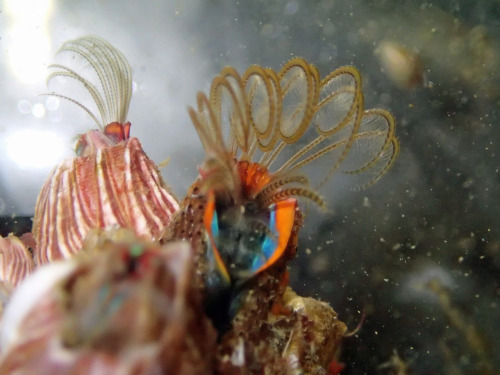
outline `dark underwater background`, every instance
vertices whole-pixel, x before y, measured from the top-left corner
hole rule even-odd
[[[290,58],[300,56],[315,64],[323,76],[341,65],[355,65],[362,74],[366,108],[380,107],[390,110],[396,119],[401,151],[392,169],[372,188],[354,192],[340,175],[330,189],[322,192],[329,209],[326,214],[308,205],[297,259],[290,264],[291,283],[298,293],[328,301],[352,330],[366,316],[358,332],[346,339],[340,359],[346,366],[342,374],[499,374],[500,364],[500,171],[500,1],[356,1],[340,0],[304,1],[110,1],[47,1],[48,9],[43,19],[16,13],[6,0],[0,7],[0,80],[2,84],[0,112],[0,234],[29,230],[38,192],[53,165],[71,155],[74,136],[94,126],[84,112],[66,103],[49,102],[38,94],[46,92],[44,70],[63,41],[90,33],[106,38],[126,55],[133,69],[134,91],[129,117],[132,123],[132,135],[139,138],[150,157],[158,163],[169,157],[169,163],[162,171],[165,180],[180,198],[197,175],[197,166],[203,161],[203,152],[185,109],[194,104],[197,90],[208,90],[212,78],[227,64],[242,72],[253,63],[277,69]],[[27,139],[14,147],[12,135],[23,129],[56,133],[63,145],[61,153],[41,167],[19,159],[24,155],[42,156],[54,146],[47,141]],[[19,70],[22,61],[37,61],[41,73],[28,80],[28,71]],[[45,49],[39,50],[41,43],[19,36],[19,27],[26,29],[23,35],[43,35]],[[395,71],[406,63],[413,75],[400,77]],[[321,176],[321,169],[310,172]]]

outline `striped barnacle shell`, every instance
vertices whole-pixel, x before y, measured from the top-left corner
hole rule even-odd
[[[0,373],[31,374],[119,374],[123,375],[160,374],[211,374],[217,334],[208,320],[201,312],[199,292],[192,284],[193,262],[188,243],[172,243],[162,247],[136,239],[128,242],[98,241],[104,246],[91,253],[84,253],[69,260],[56,262],[41,267],[16,290],[6,311],[0,329],[0,342],[2,354],[0,360]]]
[[[132,91],[132,84],[130,68],[124,56],[107,42],[97,37],[87,36],[64,44],[61,51],[74,53],[89,63],[98,78],[99,86],[95,85],[88,79],[64,65],[51,65],[57,70],[49,75],[49,81],[55,77],[67,77],[81,83],[90,94],[98,109],[101,121],[86,107],[65,95],[51,94],[71,101],[84,108],[99,126],[99,130],[92,130],[81,136],[76,148],[77,156],[67,160],[55,168],[43,187],[37,201],[35,213],[33,232],[37,245],[34,256],[37,264],[42,264],[56,259],[67,258],[79,251],[88,232],[93,229],[108,229],[120,227],[131,229],[139,236],[147,240],[156,240],[178,208],[178,203],[163,181],[157,168],[144,152],[139,140],[129,137],[130,124],[126,119]]]
[[[9,284],[4,282],[0,282],[0,322],[3,315],[3,313],[7,305],[11,295],[13,291],[13,287]]]
[[[28,275],[34,270],[35,264],[32,255],[21,240],[12,234],[5,238],[0,236],[0,282],[15,287]]]
[[[89,231],[96,228],[109,228],[120,227],[133,229],[138,236],[152,240],[157,238],[177,208],[177,203],[166,188],[156,167],[144,152],[139,141],[134,137],[113,147],[99,148],[95,154],[69,159],[55,169],[47,182],[42,189],[37,204],[35,219],[34,233],[37,240],[37,248],[35,252],[35,259],[38,265],[62,257],[66,258],[80,250]]]

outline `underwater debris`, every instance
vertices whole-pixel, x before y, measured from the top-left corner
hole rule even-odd
[[[472,356],[477,357],[477,362],[475,371],[482,374],[493,374],[494,370],[492,364],[490,348],[482,335],[473,321],[469,322],[467,317],[464,314],[453,302],[447,285],[443,284],[441,280],[437,278],[433,278],[426,283],[425,288],[430,292],[434,294],[438,301],[438,303],[450,324],[455,329],[460,333],[465,343],[470,350]],[[446,342],[442,342],[441,349],[445,354],[448,350],[446,347]]]
[[[378,366],[378,369],[383,371],[384,374],[391,375],[410,375],[413,373],[404,359],[401,358],[396,350],[394,350],[393,353],[388,361],[383,363]]]

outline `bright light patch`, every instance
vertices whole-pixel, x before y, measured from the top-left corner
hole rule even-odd
[[[31,112],[32,108],[31,102],[25,99],[24,99],[19,101],[17,107],[20,113],[27,114]]]
[[[16,25],[12,27],[10,33],[11,42],[8,49],[7,60],[10,68],[14,75],[23,83],[32,84],[43,81],[46,74],[46,64],[50,59],[50,42],[46,31],[28,27],[24,25]]]
[[[32,109],[32,113],[35,118],[40,118],[44,117],[45,113],[46,113],[44,105],[40,103],[38,103],[34,105]]]
[[[47,27],[52,8],[52,0],[7,0],[5,3],[5,8],[9,25],[9,29],[6,34],[7,58],[8,65],[13,74],[23,83],[30,84],[34,84],[43,80],[46,72],[46,64],[50,57],[50,41]]]
[[[21,168],[28,169],[46,169],[55,165],[64,153],[64,144],[60,136],[53,132],[40,130],[24,129],[11,134],[7,137],[6,145],[7,156]]]
[[[28,23],[36,22],[41,20],[45,20],[50,15],[52,8],[52,0],[6,0],[5,3],[6,11],[8,15],[16,18]]]
[[[60,102],[58,98],[53,96],[48,96],[45,101],[45,108],[49,111],[54,111],[58,109],[60,104]]]

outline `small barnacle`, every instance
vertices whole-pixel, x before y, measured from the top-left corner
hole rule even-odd
[[[392,82],[398,87],[402,89],[410,89],[423,84],[424,78],[423,66],[422,61],[418,53],[412,51],[398,43],[390,41],[382,41],[375,50],[375,53],[379,60],[383,70]]]

